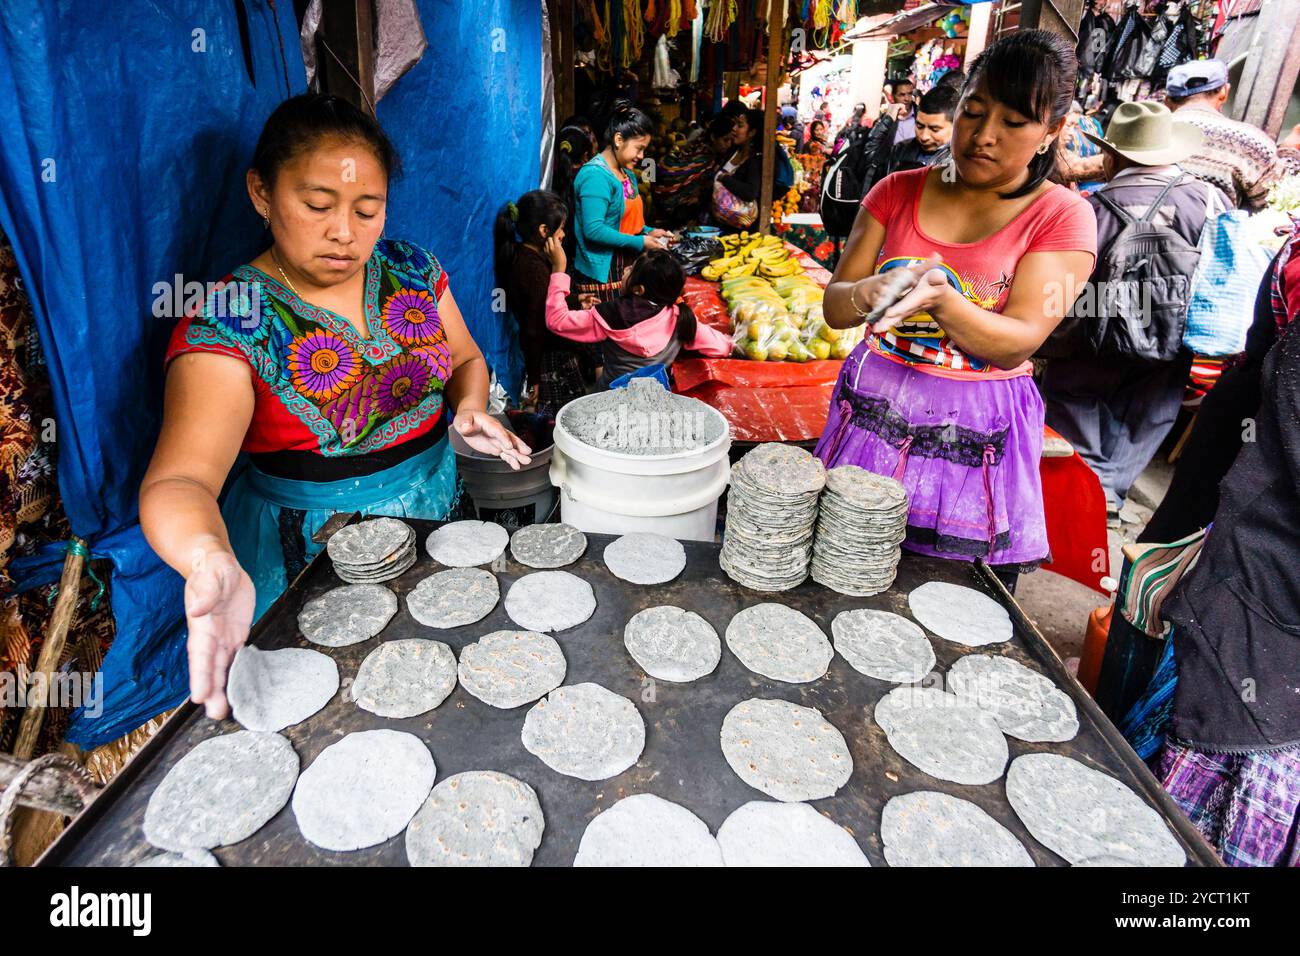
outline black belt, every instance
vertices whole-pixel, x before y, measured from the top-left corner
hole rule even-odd
[[[446,418],[441,416],[435,426],[426,433],[403,443],[365,454],[347,456],[329,457],[313,452],[290,450],[249,454],[249,461],[262,472],[272,477],[314,482],[327,482],[367,476],[395,466],[434,446],[447,434]]]

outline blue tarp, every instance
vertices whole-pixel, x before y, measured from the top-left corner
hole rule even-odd
[[[406,171],[390,188],[386,234],[410,240],[431,250],[450,275],[451,289],[473,336],[510,396],[519,394],[523,370],[514,322],[491,307],[503,297],[493,295],[492,224],[499,207],[540,183],[542,35],[539,0],[486,0],[465,4],[434,0],[420,0],[419,7],[429,47],[419,63],[378,103],[378,117],[402,155]]]
[[[214,281],[257,253],[265,237],[246,197],[243,175],[265,118],[282,99],[305,88],[303,66],[291,0],[170,0],[166,5],[134,0],[4,0],[0,28],[0,225],[14,245],[49,366],[56,414],[58,480],[73,532],[89,541],[94,557],[111,557],[117,637],[103,667],[102,715],[74,714],[68,738],[88,748],[113,739],[183,699],[187,690],[180,578],[153,555],[137,526],[136,492],[156,438],[161,406],[162,354],[176,314],[154,315],[159,283]],[[510,335],[491,307],[490,222],[496,206],[538,182],[540,16],[538,3],[508,0],[482,5],[423,1],[420,6],[430,50],[380,104],[380,116],[407,160],[407,174],[393,186],[387,232],[431,247],[451,273],[455,295],[489,361],[510,384]],[[56,581],[65,553],[57,547],[11,565],[19,589]]]

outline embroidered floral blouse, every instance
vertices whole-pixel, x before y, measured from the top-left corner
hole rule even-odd
[[[349,321],[336,313],[307,304],[273,277],[247,264],[235,270],[206,300],[201,310],[177,324],[165,360],[193,351],[230,355],[248,362],[256,397],[255,411],[241,450],[248,452],[311,451],[326,456],[360,455],[397,445],[424,434],[436,425],[443,409],[443,389],[451,373],[451,354],[436,304],[449,282],[438,261],[427,250],[403,241],[380,239],[365,266],[364,301],[369,337],[363,337]]]

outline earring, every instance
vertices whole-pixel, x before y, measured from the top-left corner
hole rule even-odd
[[[269,229],[271,224],[269,217],[269,209],[267,210],[263,210],[261,214],[264,221],[264,228]]]
[[[1041,144],[1040,146],[1035,152],[1040,155],[1046,154],[1050,147],[1052,141],[1048,141]]]

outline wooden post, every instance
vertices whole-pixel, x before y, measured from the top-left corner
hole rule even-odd
[[[785,0],[769,0],[767,26],[769,37],[764,95],[765,115],[763,135],[762,174],[758,218],[758,231],[766,235],[770,230],[771,211],[773,200],[775,153],[779,147],[775,139],[777,127],[778,105],[777,101],[779,76],[784,54],[781,44],[784,31],[785,11]]]
[[[370,0],[338,0],[325,5],[318,40],[320,47],[319,64],[323,90],[348,100],[367,112],[374,114],[375,28]]]
[[[77,537],[72,541],[81,547],[70,551],[66,557],[55,605],[32,679],[40,681],[43,694],[35,700],[29,692],[19,729],[14,756],[23,761],[29,760],[33,755],[49,700],[48,696],[53,676],[66,645],[69,627],[76,608],[84,559],[82,555],[86,543]]]

